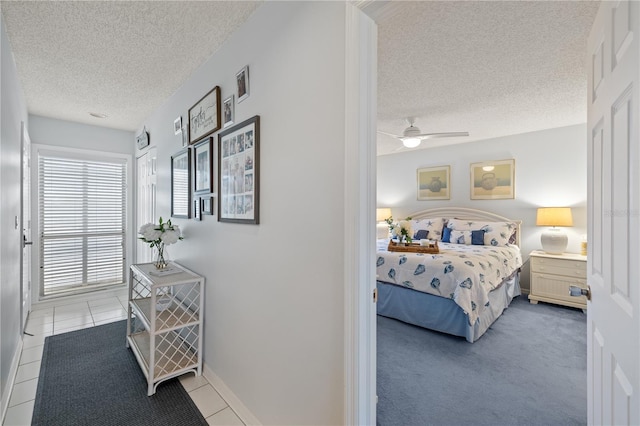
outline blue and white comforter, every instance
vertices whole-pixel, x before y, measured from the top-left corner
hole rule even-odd
[[[379,250],[377,254],[377,270],[378,280],[435,295],[452,299],[467,314],[470,325],[474,325],[478,317],[489,304],[488,294],[523,265],[520,249],[515,245],[497,247],[487,246],[451,244],[439,242],[440,254],[402,253]]]

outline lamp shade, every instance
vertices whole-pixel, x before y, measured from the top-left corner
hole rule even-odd
[[[545,208],[538,208],[537,213],[536,226],[560,226],[564,227],[573,226],[573,223],[571,209],[567,207],[549,207]]]
[[[391,209],[389,208],[377,208],[376,213],[376,221],[378,222],[383,221],[391,216],[392,216]]]

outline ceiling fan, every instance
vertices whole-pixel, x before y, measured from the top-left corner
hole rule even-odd
[[[402,135],[397,135],[384,132],[378,130],[378,133],[384,134],[398,139],[402,141],[405,147],[412,148],[419,146],[422,140],[427,139],[449,137],[460,137],[469,136],[469,132],[456,132],[434,133],[421,133],[420,129],[414,125],[415,117],[409,117],[405,119],[409,125],[404,131]]]

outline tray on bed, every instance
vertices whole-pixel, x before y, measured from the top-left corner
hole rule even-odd
[[[390,239],[387,250],[395,252],[402,252],[425,253],[430,253],[432,254],[439,253],[439,248],[436,240],[434,243],[428,246],[423,246],[418,243],[405,243],[399,244]]]

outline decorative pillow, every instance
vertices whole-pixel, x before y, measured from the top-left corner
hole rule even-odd
[[[512,222],[489,222],[455,219],[450,219],[448,222],[447,227],[457,231],[468,230],[484,230],[484,245],[499,246],[505,246],[509,244],[511,238],[517,229],[517,224]]]
[[[472,239],[472,231],[463,231],[451,230],[450,235],[450,243],[459,244],[471,245]]]
[[[485,231],[483,230],[475,230],[471,231],[471,244],[474,245],[484,245],[484,239]]]
[[[442,242],[447,242],[447,243],[451,242],[450,239],[452,229],[445,227],[444,229],[443,227],[442,238]]]
[[[420,229],[414,234],[413,238],[414,240],[427,239],[428,237],[429,232],[428,230]]]
[[[447,220],[446,218],[437,217],[433,218],[415,219],[411,221],[412,227],[415,233],[421,230],[427,230],[431,239],[440,240],[442,236],[442,232]]]

